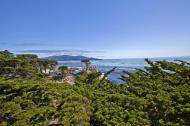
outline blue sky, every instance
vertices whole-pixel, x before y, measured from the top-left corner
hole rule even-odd
[[[178,56],[190,56],[190,0],[0,0],[0,50],[8,49],[17,53],[21,51],[28,53],[37,53],[42,56],[60,54],[85,55],[104,58],[120,58],[155,57]]]

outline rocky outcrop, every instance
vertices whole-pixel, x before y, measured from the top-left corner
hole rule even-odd
[[[83,69],[83,71],[89,74],[91,73],[95,73],[98,72],[97,67],[92,65],[93,66],[89,66],[88,68]]]
[[[65,82],[71,85],[74,85],[76,80],[76,77],[73,75],[66,75],[68,76],[64,77],[63,82]]]

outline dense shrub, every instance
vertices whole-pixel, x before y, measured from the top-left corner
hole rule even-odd
[[[118,84],[110,81],[104,78],[100,80],[101,73],[91,72],[93,73],[80,73],[77,77],[77,82],[73,86],[62,83],[51,83],[39,76],[38,79],[33,77],[29,79],[19,78],[8,78],[0,77],[0,125],[4,126],[9,125],[25,126],[30,125],[43,125],[86,126],[140,126],[189,126],[190,124],[190,64],[186,62],[180,61],[173,62],[161,61],[153,62],[147,59],[146,60],[149,66],[132,73],[125,70],[121,78],[124,82],[124,84]],[[26,67],[21,70],[16,67],[20,74],[25,74],[25,70],[29,71],[32,69]],[[5,68],[15,71],[14,67],[6,67],[0,69],[5,69]],[[105,75],[110,73],[112,70]]]

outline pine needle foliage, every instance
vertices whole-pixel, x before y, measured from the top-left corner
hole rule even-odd
[[[123,72],[123,76],[121,78],[124,82],[124,84],[118,84],[107,79],[100,79],[101,74],[100,72],[88,73],[90,74],[85,73],[77,75],[77,80],[73,86],[63,83],[53,83],[48,81],[40,76],[36,77],[32,76],[31,78],[8,78],[3,76],[4,72],[0,76],[0,125],[5,126],[51,126],[55,125],[64,126],[190,126],[190,66],[188,62],[177,60],[175,62],[159,61],[154,62],[146,58],[146,62],[150,65],[142,69],[138,69],[133,73],[126,71]],[[14,55],[6,51],[0,53],[1,69],[10,69],[9,72],[14,71],[22,66],[29,71],[35,71],[40,73],[40,69],[34,69],[39,66],[37,57],[30,55],[29,60],[24,56],[15,57]],[[107,72],[106,76],[115,69],[115,68]]]

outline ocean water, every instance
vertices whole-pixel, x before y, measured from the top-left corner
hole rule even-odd
[[[93,66],[94,65],[97,66],[98,70],[102,72],[106,72],[112,69],[113,66],[115,66],[117,67],[115,71],[108,76],[109,79],[118,83],[122,83],[122,80],[120,78],[123,73],[121,73],[125,70],[129,71],[130,72],[134,72],[136,68],[138,68],[142,69],[146,66],[148,66],[144,59],[140,58],[131,58],[129,59],[109,59],[97,60],[91,61]],[[84,66],[85,65],[80,62],[82,61],[58,61],[58,62],[60,66],[63,65],[70,67],[76,67],[80,69],[82,69]],[[150,60],[156,61],[160,60],[173,61],[177,59],[179,60],[183,60],[189,62],[190,62],[190,57],[173,57],[169,58],[153,58]]]

